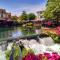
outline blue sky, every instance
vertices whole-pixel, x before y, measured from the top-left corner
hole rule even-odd
[[[12,13],[12,15],[20,15],[23,10],[27,11],[27,13],[31,12],[36,13],[36,11],[44,10],[45,8],[45,7],[47,0],[0,0],[0,8],[3,8],[7,10],[7,11]]]

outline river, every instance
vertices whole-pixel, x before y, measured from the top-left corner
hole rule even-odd
[[[14,37],[13,38],[20,36],[23,36],[36,34],[36,29],[37,31],[36,27],[29,28],[25,27],[0,27],[0,40],[4,38]]]

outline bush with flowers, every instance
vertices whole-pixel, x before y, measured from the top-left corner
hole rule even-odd
[[[60,60],[60,55],[59,55],[56,53],[50,53],[52,54],[48,53],[40,54],[36,55],[33,53],[29,53],[23,58],[21,59],[24,60]]]
[[[50,28],[45,28],[43,29],[44,33],[50,36],[51,38],[52,36],[52,40],[53,39],[55,43],[60,43],[60,26],[57,27],[52,29],[51,28],[49,29]]]
[[[6,56],[6,60],[19,60],[20,58],[24,58],[28,53],[29,52],[33,53],[33,51],[34,50],[30,49],[23,48],[22,52],[19,46],[19,44],[13,43],[11,50],[6,50],[5,54]]]
[[[41,54],[42,53],[35,54],[33,50],[29,48],[30,49],[23,48],[23,50],[21,51],[19,46],[16,44],[14,44],[11,49],[12,50],[7,50],[6,53],[6,60],[22,60],[20,59],[25,60],[60,60],[60,55],[59,54],[55,52],[49,53],[45,52]]]
[[[60,36],[56,35],[57,34],[53,34],[49,32],[48,31],[48,35],[53,39],[55,43],[60,43]]]
[[[53,34],[55,34],[59,36],[60,36],[60,26],[59,26],[55,28],[43,28],[44,33],[48,33],[49,32]]]

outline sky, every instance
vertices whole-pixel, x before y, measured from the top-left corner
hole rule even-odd
[[[22,11],[26,11],[28,13],[32,12],[35,13],[38,11],[45,10],[46,6],[45,8],[47,1],[48,0],[0,0],[0,8],[6,9],[7,12],[11,12],[13,16],[14,15],[15,15],[19,16],[22,12]]]

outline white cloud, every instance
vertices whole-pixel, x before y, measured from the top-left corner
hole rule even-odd
[[[24,6],[23,6],[13,11],[12,10],[12,15],[16,15],[19,16],[22,12],[23,11],[25,10],[28,14],[29,13],[31,12],[36,14],[37,11],[40,11],[45,10],[46,6],[45,8],[45,4],[41,4],[43,5],[32,5],[28,6],[30,5]]]

